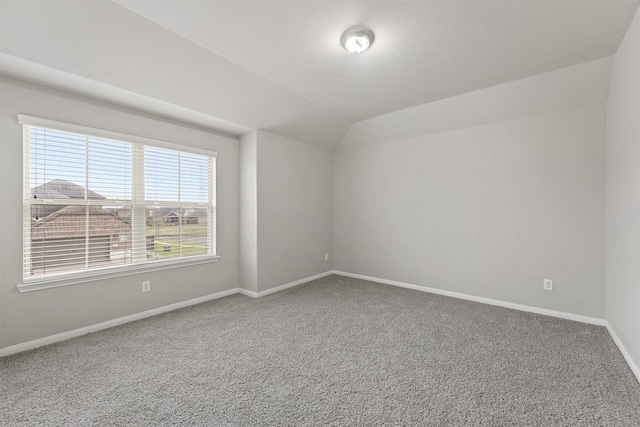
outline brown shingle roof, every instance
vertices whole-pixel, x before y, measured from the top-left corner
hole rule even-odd
[[[32,222],[32,240],[77,237],[83,237],[86,233],[86,206],[66,206],[37,222]],[[100,206],[89,206],[89,236],[102,235],[125,234],[130,234],[130,222],[106,210]]]
[[[36,196],[42,198],[59,198],[84,199],[85,195],[85,188],[67,180],[61,179],[56,179],[35,187],[31,191],[32,196]],[[97,193],[87,189],[87,199],[105,199],[105,197]]]

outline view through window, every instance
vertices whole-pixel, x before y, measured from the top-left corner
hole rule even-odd
[[[65,130],[73,125],[60,124],[61,130],[29,124],[29,117],[20,116],[24,129],[25,168],[24,183],[25,200],[24,219],[24,281],[77,273],[100,272],[146,265],[215,256],[215,153],[187,152],[169,145],[157,146],[135,141],[129,142],[124,134],[117,140]]]

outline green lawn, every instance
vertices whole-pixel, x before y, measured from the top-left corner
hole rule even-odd
[[[177,224],[159,224],[146,227],[146,233],[147,237],[154,236],[154,254],[150,253],[149,256],[156,259],[168,259],[180,257],[180,232],[183,237],[187,237],[187,241],[182,243],[182,256],[189,256],[206,255],[208,251],[207,243],[191,242],[189,238],[201,237],[205,241],[207,234],[207,225],[195,224],[185,224],[181,227]],[[165,247],[170,248],[170,251],[165,251]]]
[[[172,235],[176,236],[180,233],[180,229],[179,225],[161,224],[150,226],[146,227],[147,236],[163,236]],[[182,226],[182,236],[207,236],[207,224],[186,224]]]
[[[168,240],[163,239],[155,241],[155,252],[157,255],[157,259],[166,259],[175,258],[180,256],[180,242],[177,240]],[[206,244],[188,243],[183,243],[182,248],[183,256],[189,256],[206,255],[208,252],[208,248]],[[165,251],[165,247],[169,247],[171,251]]]

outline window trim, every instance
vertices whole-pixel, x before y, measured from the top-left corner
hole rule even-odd
[[[125,266],[113,267],[109,267],[79,272],[64,273],[64,277],[55,277],[60,275],[52,275],[48,276],[47,280],[37,279],[23,279],[23,283],[15,285],[20,293],[71,285],[79,284],[118,277],[133,275],[149,272],[164,270],[216,262],[221,258],[219,255],[205,255],[201,256],[167,260],[160,263],[138,264],[133,264]]]
[[[210,191],[213,212],[209,212],[214,220],[209,222],[214,246],[214,254],[210,254],[165,260],[161,262],[149,262],[91,269],[87,270],[61,273],[29,278],[23,277],[22,282],[16,285],[19,292],[27,292],[108,279],[118,277],[216,262],[220,259],[217,250],[217,194],[216,183],[217,167],[214,167]],[[39,127],[59,131],[136,144],[207,156],[214,160],[214,166],[218,154],[214,151],[127,134],[26,115],[17,114],[18,123],[24,126]],[[23,169],[23,209],[31,205],[27,200],[31,190],[25,176],[30,173],[29,169],[30,165],[25,158]],[[88,204],[85,199],[81,205]],[[27,148],[22,140],[23,149]],[[127,204],[133,206],[133,200]],[[115,204],[125,204],[120,201]],[[23,247],[25,245],[23,232]]]
[[[91,136],[97,138],[110,139],[130,143],[136,143],[173,150],[178,150],[195,154],[205,155],[215,158],[217,157],[217,152],[210,150],[193,147],[176,143],[172,143],[123,133],[96,128],[73,124],[21,114],[18,114],[18,124],[46,128],[53,130]]]

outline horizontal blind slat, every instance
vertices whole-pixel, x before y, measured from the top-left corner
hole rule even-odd
[[[68,131],[67,128],[80,129],[72,125],[54,123],[56,130],[24,125],[25,167],[24,260],[24,278],[52,275],[56,277],[75,272],[98,270],[140,262],[155,263],[194,256],[215,255],[215,224],[212,214],[215,210],[215,152],[208,155],[156,146],[142,146],[143,156],[133,156],[133,146],[141,143],[105,139]],[[137,208],[147,198],[151,204]],[[145,177],[142,181],[134,179],[135,174]],[[144,219],[134,220],[134,215],[144,215]],[[132,197],[142,193],[143,198]]]

